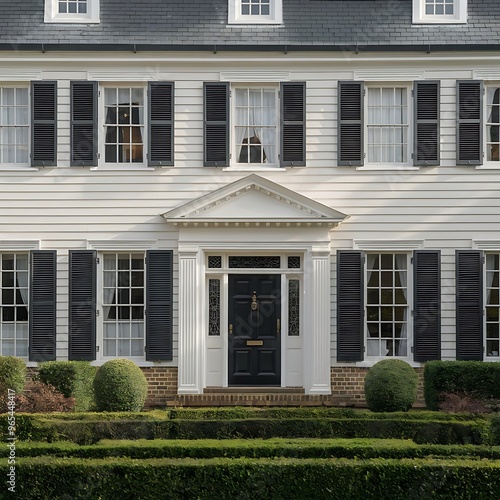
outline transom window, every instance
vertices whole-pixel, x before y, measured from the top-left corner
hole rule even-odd
[[[259,88],[255,87],[243,88],[239,87],[235,89],[234,150],[234,155],[237,164],[262,164],[277,165],[277,139],[278,135],[277,122],[278,113],[277,106],[278,99],[276,88]]]
[[[28,165],[29,161],[29,93],[28,88],[10,87],[0,87],[0,164],[4,165],[9,164],[17,164]]]
[[[408,164],[410,160],[409,155],[409,112],[408,99],[409,87],[402,87],[386,86],[382,87],[367,87],[367,163],[400,164]]]
[[[367,335],[367,356],[380,357],[408,357],[408,255],[403,253],[383,254],[367,254],[367,297],[366,301]]]
[[[87,14],[87,0],[58,0],[58,9],[59,13],[83,14]]]
[[[0,342],[1,356],[11,356],[28,357],[28,309],[29,305],[28,270],[28,254],[21,253],[17,254],[6,253],[0,255],[0,268],[2,288],[1,301]]]
[[[486,257],[486,343],[486,358],[499,357],[500,349],[500,282],[499,278],[500,266],[500,254],[487,254]]]
[[[282,21],[282,0],[228,0],[228,24],[280,24]]]
[[[140,253],[119,253],[117,254],[104,254],[103,259],[103,290],[102,294],[103,316],[103,356],[108,357],[112,356],[135,357],[144,356],[145,297],[145,276],[144,255]]]
[[[500,148],[500,139],[499,135],[500,127],[500,86],[488,86],[486,89],[486,132],[485,136],[486,140],[486,155],[487,161],[496,162],[500,162],[499,146]]]
[[[144,88],[124,87],[111,88],[105,87],[104,92],[104,130],[105,146],[104,159],[105,163],[120,164],[143,164],[145,160],[144,147],[144,125],[145,121],[144,112]]]

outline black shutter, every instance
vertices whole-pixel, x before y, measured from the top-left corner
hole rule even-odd
[[[281,144],[280,163],[282,167],[293,166],[305,166],[305,152],[306,146],[305,137],[306,133],[305,128],[305,91],[306,87],[305,83],[293,82],[281,83]]]
[[[457,343],[456,356],[457,360],[483,360],[483,252],[474,250],[456,250],[456,323]]]
[[[414,165],[419,166],[434,166],[439,165],[440,161],[440,98],[440,85],[439,81],[415,81],[414,86]]]
[[[80,360],[91,361],[96,359],[96,252],[91,250],[70,250],[69,255],[69,360]]]
[[[229,166],[229,82],[215,82],[213,83],[204,83],[204,166],[209,166],[224,167]]]
[[[98,128],[97,121],[97,82],[79,81],[73,81],[70,83],[71,105],[71,155],[70,166],[97,166],[97,148],[98,144],[97,135]]]
[[[31,87],[32,117],[31,137],[32,141],[31,166],[55,166],[57,159],[56,150],[57,152],[57,86],[56,82],[45,82],[32,82]]]
[[[431,250],[418,250],[413,253],[414,299],[414,360],[421,362],[432,360],[439,360],[441,355],[441,301],[440,278],[440,252]]]
[[[482,123],[483,111],[482,107],[483,91],[483,81],[457,81],[457,165],[481,165],[483,161],[482,140]]]
[[[51,250],[47,251],[31,251],[30,258],[31,262],[30,283],[29,322],[29,361],[48,361],[56,359],[56,251]]]
[[[146,299],[146,360],[172,360],[172,334],[173,282],[173,252],[168,250],[149,250],[147,254]]]
[[[150,82],[148,95],[149,111],[149,143],[148,166],[171,166],[175,163],[173,161],[174,139],[174,104],[173,106],[174,84],[171,82]]]
[[[364,253],[357,251],[337,251],[337,361],[362,361],[364,352]]]
[[[361,166],[364,164],[363,125],[363,112],[364,86],[363,82],[343,81],[338,81],[338,166]]]

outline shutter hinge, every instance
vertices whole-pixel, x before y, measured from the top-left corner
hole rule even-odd
[[[414,317],[414,310],[411,310],[411,317]]]
[[[229,98],[233,97],[232,96],[232,92],[233,91],[229,90]]]
[[[366,95],[366,88],[363,88],[363,97],[367,96]]]
[[[100,153],[97,153],[97,159],[100,159],[101,156]]]
[[[367,346],[363,345],[363,353],[367,352],[366,351],[366,347]]]
[[[414,159],[414,154],[412,151],[411,155],[411,159]]]
[[[98,97],[101,97],[101,92],[102,91],[98,90]]]
[[[282,98],[281,97],[281,91],[278,91],[278,99]]]
[[[100,349],[98,345],[96,347],[96,352],[99,352]]]
[[[96,316],[99,317],[100,313],[100,312],[97,308],[96,310]]]
[[[485,257],[483,254],[482,259],[482,263],[484,266],[485,262]]]
[[[366,158],[366,154],[365,151],[363,154],[363,158]]]
[[[483,86],[482,93],[484,96],[486,92],[485,93],[486,88],[484,87]]]
[[[99,264],[100,262],[100,261],[99,257],[96,257],[96,264]]]
[[[411,96],[414,97],[414,91],[412,88],[411,92]]]
[[[414,263],[414,259],[412,256],[410,259],[410,264],[413,264]]]
[[[410,348],[411,353],[414,353],[414,346],[411,346],[411,350]]]

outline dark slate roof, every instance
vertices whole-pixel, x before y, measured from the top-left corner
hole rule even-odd
[[[25,0],[15,3],[10,0],[0,0],[0,49],[23,50],[31,49],[42,50],[73,49],[81,50],[98,49],[127,50],[167,49],[200,49],[221,51],[238,49],[281,50],[285,51],[306,50],[312,47],[318,50],[364,50],[398,49],[402,50],[479,49],[499,50],[500,46],[500,0],[468,0],[468,23],[459,25],[412,25],[412,0],[283,0],[283,25],[238,26],[227,24],[228,0],[101,0],[100,25],[72,24],[47,24],[43,22],[45,0]]]

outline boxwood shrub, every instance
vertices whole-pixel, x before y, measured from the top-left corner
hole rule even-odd
[[[51,361],[42,363],[39,367],[38,377],[43,383],[52,385],[66,397],[71,397],[75,398],[75,411],[86,411],[91,409],[94,405],[93,382],[97,368],[93,366],[88,362],[82,361]]]
[[[440,396],[443,393],[456,393],[469,395],[481,400],[500,400],[500,362],[466,361],[430,361],[425,364],[424,373],[424,396],[428,410],[439,410]]]
[[[370,410],[377,412],[408,411],[411,407],[417,396],[418,377],[414,369],[407,363],[401,360],[395,359],[386,359],[376,363],[369,369],[365,379],[365,396],[367,405]]]
[[[101,411],[140,411],[144,405],[147,395],[148,384],[145,376],[141,370],[135,363],[130,360],[124,359],[113,359],[103,364],[98,370],[94,379],[94,392],[97,409]]]
[[[23,391],[26,381],[26,362],[20,358],[12,356],[0,356],[0,389],[2,392],[8,389],[14,389],[17,395]]]

